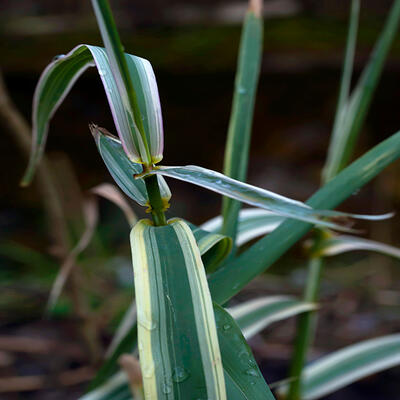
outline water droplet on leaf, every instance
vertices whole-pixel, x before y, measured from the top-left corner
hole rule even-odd
[[[190,375],[188,371],[181,367],[175,367],[173,373],[172,377],[173,381],[178,383],[181,382],[185,381],[189,376]]]

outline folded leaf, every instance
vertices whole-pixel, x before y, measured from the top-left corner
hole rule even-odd
[[[240,246],[248,242],[253,239],[271,232],[278,227],[280,223],[284,221],[283,217],[275,213],[261,209],[244,209],[239,212],[237,232],[236,245]],[[218,216],[202,224],[199,228],[212,232],[220,232],[223,221],[222,216]]]
[[[132,161],[141,161],[134,138],[131,112],[123,98],[120,96],[116,81],[113,76],[105,49],[99,47],[86,45],[79,45],[65,55],[60,56],[47,66],[43,72],[36,87],[33,102],[33,130],[32,151],[28,167],[21,184],[27,185],[31,181],[36,167],[43,153],[48,132],[49,122],[52,117],[81,74],[89,67],[96,66],[105,90],[117,131],[126,153]],[[156,83],[149,62],[141,58],[126,54],[125,56],[129,67],[134,79],[134,83],[138,96],[138,103],[145,127],[155,137],[162,138],[162,120]],[[156,159],[160,160],[162,149],[162,139],[153,140],[160,143],[154,146],[152,153]]]
[[[160,103],[157,86],[151,64],[146,60],[136,57],[132,59],[124,55],[124,49],[120,40],[112,12],[107,0],[91,0],[109,61],[110,69],[115,81],[118,92],[124,107],[129,127],[127,131],[119,132],[125,149],[131,160],[149,165],[159,162],[162,158],[163,142],[163,133]]]
[[[378,372],[395,366],[400,365],[400,333],[386,336],[369,340],[352,345],[328,355],[312,363],[304,369],[304,373],[302,379],[301,394],[301,398],[305,400],[312,400],[321,398],[337,390],[363,378]],[[279,391],[283,394],[286,391],[284,387]]]
[[[230,253],[232,246],[232,241],[229,237],[216,233],[208,232],[186,221],[192,231],[200,251],[205,268],[208,273],[214,272],[216,269],[228,255]]]
[[[394,214],[388,214],[372,216],[346,213],[328,210],[316,210],[305,204],[299,201],[293,200],[270,191],[235,180],[215,171],[209,170],[201,167],[188,165],[183,167],[159,166],[152,170],[141,174],[136,178],[144,177],[153,174],[157,174],[170,177],[191,183],[254,206],[266,209],[282,216],[299,220],[338,230],[349,231],[350,229],[332,222],[322,219],[322,217],[348,217],[371,220],[376,220],[385,219],[390,217]]]
[[[131,242],[137,310],[139,351],[145,396],[150,399],[173,399],[186,398],[189,394],[194,398],[226,399],[225,384],[212,303],[200,254],[194,237],[188,225],[179,219],[169,221],[167,226],[155,227],[147,220],[140,220],[131,231]]]
[[[100,154],[107,168],[115,181],[124,193],[129,197],[141,205],[148,205],[148,197],[145,182],[141,179],[133,179],[133,176],[142,172],[143,168],[141,164],[131,162],[126,155],[123,149],[121,142],[102,128],[100,128],[95,125],[89,125]],[[167,201],[171,198],[171,193],[168,186],[163,177],[158,177],[161,197]]]
[[[236,321],[242,332],[244,337],[248,339],[268,326],[272,323],[285,319],[316,308],[316,304],[300,301],[291,296],[267,296],[244,302],[227,309],[227,310]]]

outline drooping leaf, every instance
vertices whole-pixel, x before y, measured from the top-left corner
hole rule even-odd
[[[121,97],[115,80],[112,73],[109,61],[105,49],[99,47],[86,45],[78,45],[67,54],[59,57],[49,64],[43,72],[36,87],[33,102],[33,109],[32,120],[33,130],[32,151],[28,167],[22,182],[25,186],[31,181],[36,167],[42,156],[47,138],[50,120],[81,74],[89,67],[96,66],[100,76],[109,104],[117,131],[124,146],[124,149],[133,161],[137,160],[134,155],[133,144],[131,140],[131,114],[127,105]],[[126,60],[132,71],[136,68],[135,86],[139,94],[138,98],[140,111],[149,130],[154,129],[154,125],[162,128],[161,113],[157,111],[159,104],[157,89],[151,69],[147,61],[138,57],[126,54]],[[147,86],[151,86],[152,90],[148,91]]]
[[[225,149],[224,166],[223,171],[225,175],[240,181],[246,181],[250,141],[254,107],[262,57],[263,23],[261,12],[262,1],[253,1],[250,5],[244,20],[240,43],[231,114],[229,123],[227,140]],[[232,237],[235,241],[238,215],[242,203],[227,197],[223,198],[222,214],[224,219],[222,233],[227,236]]]
[[[236,241],[236,245],[240,246],[248,242],[253,239],[271,232],[281,223],[284,221],[284,217],[269,211],[261,209],[244,209],[239,211]],[[207,231],[216,233],[221,231],[223,220],[222,216],[218,216],[207,221],[200,226],[200,228]]]
[[[97,202],[93,195],[87,195],[82,204],[83,217],[85,222],[85,228],[80,237],[76,245],[70,250],[60,266],[59,271],[51,289],[46,310],[49,311],[54,307],[75,264],[78,256],[83,251],[84,251],[89,244],[92,238],[97,225],[98,217],[98,207]]]
[[[298,300],[291,296],[268,296],[247,301],[239,304],[227,309],[227,310],[235,320],[240,328],[244,337],[248,339],[268,326],[272,323],[285,319],[316,308],[315,304]]]
[[[335,391],[365,377],[389,368],[400,365],[400,334],[394,334],[365,341],[352,345],[321,358],[312,363],[304,369],[301,388],[301,398],[305,400],[312,400],[321,398]],[[281,393],[285,393],[285,388],[281,388]]]
[[[207,284],[204,268],[195,239],[188,225],[181,220],[171,220],[166,226],[153,227],[148,220],[140,220],[132,230],[131,237],[132,256],[137,307],[139,354],[144,386],[145,397],[156,399],[174,399],[185,398],[189,393],[194,398],[226,399],[225,384],[212,303]]]
[[[127,196],[134,200],[141,205],[148,205],[148,197],[145,182],[141,179],[134,179],[133,176],[142,172],[143,168],[141,164],[135,163],[130,161],[123,150],[121,142],[101,128],[91,125],[91,131],[93,135],[100,154],[106,166],[114,180]],[[161,197],[167,201],[171,198],[171,192],[163,177],[159,177],[158,181],[160,188]]]
[[[376,252],[396,258],[400,259],[400,249],[386,244],[363,238],[347,235],[332,235],[319,242],[317,247],[313,248],[313,255],[318,256],[332,256],[351,251],[364,250]]]
[[[338,230],[349,231],[350,229],[335,223],[322,219],[322,217],[350,217],[371,220],[378,220],[388,218],[394,214],[388,214],[373,216],[345,213],[337,211],[314,209],[304,203],[282,196],[270,191],[235,180],[215,171],[196,166],[185,166],[181,167],[165,166],[159,166],[152,170],[141,174],[137,178],[144,177],[153,174],[157,174],[177,179],[197,185],[248,204],[271,211],[282,216],[299,220]]]
[[[312,225],[298,221],[287,220],[271,233],[254,244],[228,265],[222,267],[209,277],[209,285],[214,301],[223,304],[242,289],[250,281],[265,270],[311,229]],[[387,166],[400,157],[400,131],[376,146],[354,162],[321,188],[306,203],[315,208],[329,209],[334,208],[377,175]]]
[[[110,201],[119,207],[124,214],[130,226],[133,227],[136,222],[137,222],[137,218],[134,212],[131,207],[117,187],[111,184],[105,183],[98,185],[91,189],[91,192]]]

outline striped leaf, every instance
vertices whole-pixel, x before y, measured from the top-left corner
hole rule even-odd
[[[174,399],[185,398],[189,395],[194,398],[226,399],[225,383],[213,310],[203,265],[195,239],[188,225],[177,218],[165,226],[155,227],[147,220],[140,220],[131,231],[131,241],[137,308],[139,352],[145,395],[147,399]]]
[[[400,259],[400,249],[392,246],[371,240],[348,235],[333,235],[322,240],[318,243],[318,247],[313,248],[313,255],[318,256],[332,256],[351,251],[365,250],[379,253]]]
[[[262,11],[262,0],[250,2],[250,7],[246,14],[241,35],[234,92],[225,151],[223,171],[225,175],[240,181],[246,181],[251,132],[256,94],[260,71],[262,56],[263,28]],[[222,212],[224,219],[222,233],[235,239],[237,226],[237,221],[241,203],[224,196],[223,201]]]
[[[250,338],[268,326],[273,323],[299,314],[316,308],[316,304],[300,301],[291,296],[268,296],[247,301],[239,304],[227,309],[227,310],[236,321],[246,339]]]
[[[32,126],[33,130],[32,151],[28,167],[22,182],[25,186],[31,181],[36,167],[43,153],[47,137],[50,120],[76,81],[87,68],[95,66],[99,73],[109,104],[117,131],[125,151],[132,161],[142,161],[137,154],[132,134],[132,117],[127,105],[119,94],[119,89],[112,73],[109,61],[105,49],[99,47],[86,45],[79,45],[65,55],[59,56],[45,68],[36,87],[33,102]],[[126,61],[133,79],[138,96],[138,106],[143,119],[143,123],[147,130],[158,130],[157,136],[162,137],[162,123],[157,88],[151,66],[147,60],[131,55],[125,54]],[[155,156],[162,151],[162,142],[153,152],[155,158],[160,159],[160,155]]]
[[[126,131],[119,132],[125,150],[131,160],[149,165],[159,162],[162,158],[163,142],[163,131],[160,105],[157,86],[152,68],[149,62],[140,58],[132,62],[124,56],[124,52],[110,7],[107,0],[92,0],[92,4],[103,41],[109,59],[110,69],[116,84],[128,125]]]
[[[271,232],[283,222],[284,218],[281,216],[269,211],[261,209],[244,209],[239,211],[237,233],[235,242],[238,247],[258,237]],[[223,220],[222,216],[218,216],[211,219],[201,225],[200,228],[207,231],[216,233],[221,231]]]
[[[301,395],[301,399],[308,400],[312,400],[321,398],[360,379],[389,368],[400,365],[400,334],[394,334],[369,340],[352,345],[328,355],[312,363],[304,369],[302,378]],[[285,388],[281,388],[281,393],[285,393]]]
[[[298,221],[287,220],[271,233],[257,242],[230,263],[219,269],[209,277],[210,288],[214,301],[223,304],[227,301],[256,276],[260,274],[270,266],[283,254],[312,228],[312,225]],[[377,175],[385,168],[400,157],[400,131],[383,141],[350,165],[315,193],[306,203],[315,208],[334,208]]]
[[[143,168],[141,164],[131,162],[126,155],[123,149],[121,142],[102,128],[91,124],[90,128],[95,140],[99,152],[106,166],[114,180],[126,195],[141,205],[148,205],[148,197],[145,182],[141,179],[133,179],[133,176],[142,172]],[[160,193],[163,199],[167,202],[171,197],[171,192],[163,177],[158,177],[160,189]]]
[[[180,167],[166,166],[159,166],[150,171],[140,174],[137,178],[145,177],[154,174],[170,177],[191,183],[200,186],[250,205],[269,210],[279,215],[322,226],[344,231],[352,230],[335,223],[322,219],[322,217],[348,217],[371,220],[378,220],[388,218],[394,214],[389,214],[373,216],[345,213],[337,211],[325,210],[317,210],[299,201],[293,200],[270,191],[235,180],[215,171],[196,166],[189,166]]]

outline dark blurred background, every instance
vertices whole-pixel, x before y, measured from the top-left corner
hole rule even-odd
[[[1,231],[0,260],[0,399],[74,399],[82,392],[131,297],[132,278],[129,264],[128,227],[120,211],[105,201],[100,201],[100,220],[92,243],[76,262],[79,272],[68,285],[50,318],[43,318],[47,297],[61,261],[49,231],[58,229],[48,225],[40,192],[35,185],[25,189],[18,186],[26,164],[26,155],[19,148],[15,135],[0,122],[2,139],[0,149],[1,191],[0,227]],[[349,0],[266,0],[264,6],[265,25],[264,56],[255,112],[248,182],[305,201],[318,187],[334,115],[347,30]],[[126,51],[151,60],[158,81],[165,128],[164,165],[194,164],[221,171],[230,110],[241,22],[247,6],[245,1],[112,0],[112,5]],[[55,55],[66,53],[80,43],[102,45],[89,1],[73,0],[0,0],[0,65],[10,97],[24,117],[29,121],[34,88],[41,72]],[[399,262],[382,256],[354,253],[328,261],[322,288],[322,310],[313,357],[354,342],[400,330]],[[81,202],[87,190],[100,183],[112,181],[98,154],[87,125],[93,122],[114,132],[111,116],[96,70],[89,70],[81,77],[52,120],[47,148],[52,173],[68,207],[74,239],[79,238]],[[391,51],[356,149],[357,156],[400,129],[398,102],[400,91],[400,37],[398,33]],[[241,298],[269,294],[300,294],[305,278],[305,258],[300,244],[247,288]],[[293,336],[293,320],[270,327],[251,343],[269,383],[284,378]],[[339,208],[343,210],[364,213],[380,213],[398,209],[400,200],[398,177],[400,164],[396,163]],[[218,214],[221,204],[219,196],[181,182],[169,181],[173,194],[169,216],[180,216],[198,224]],[[354,82],[366,62],[392,1],[362,0]],[[400,398],[399,370],[393,369],[338,392],[328,399]],[[358,223],[367,237],[399,246],[399,216],[390,220],[371,224]],[[133,205],[140,218],[145,212]],[[89,352],[86,343],[97,343]]]

